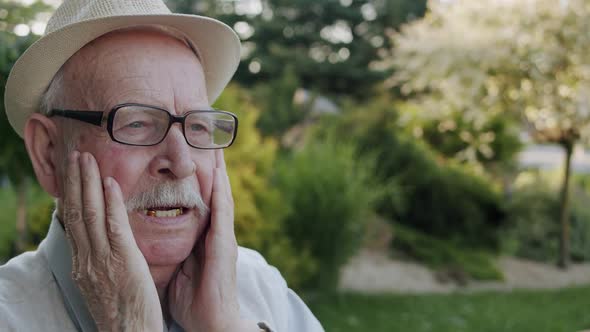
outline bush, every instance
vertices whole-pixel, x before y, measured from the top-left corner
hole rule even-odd
[[[400,251],[404,254],[425,264],[436,270],[439,277],[446,279],[452,279],[460,283],[465,283],[468,279],[483,280],[499,280],[503,279],[503,275],[494,264],[493,260],[494,256],[488,252],[481,250],[475,250],[458,246],[447,240],[443,240],[436,238],[397,223],[394,227],[394,238],[392,242],[392,247],[394,251]]]
[[[27,250],[34,250],[45,236],[51,221],[51,216],[54,206],[53,199],[38,186],[37,182],[29,181],[30,184],[27,190],[27,199],[26,203],[27,217],[27,226],[24,245]],[[12,186],[0,187],[0,209],[4,212],[0,217],[0,249],[0,263],[7,260],[20,253],[16,250],[15,243],[17,235],[16,225],[17,203],[16,194]]]
[[[365,221],[372,210],[372,206],[380,190],[371,180],[372,162],[365,158],[360,159],[356,156],[352,147],[348,145],[336,145],[328,141],[319,143],[309,144],[278,164],[276,182],[289,208],[284,227],[296,250],[308,252],[321,269],[309,277],[304,286],[309,288],[334,289],[337,285],[339,270],[355,252],[360,245],[365,229]]]
[[[459,165],[445,159],[423,143],[404,135],[399,129],[397,112],[385,98],[363,109],[356,108],[339,118],[332,117],[326,118],[315,134],[320,137],[332,135],[343,141],[353,141],[358,144],[360,155],[376,155],[376,173],[379,180],[389,188],[388,194],[378,202],[378,212],[385,218],[437,237],[450,239],[454,242],[473,247],[495,249],[499,248],[498,230],[505,217],[501,195],[490,180],[483,175],[478,175],[466,165]]]
[[[0,187],[0,208],[3,212],[0,216],[0,264],[5,261],[6,261],[13,255],[14,241],[16,234],[16,196],[12,188],[8,186]]]
[[[53,197],[46,193],[36,184],[33,191],[34,198],[31,201],[31,205],[27,212],[28,213],[27,220],[27,232],[28,230],[27,239],[27,250],[35,250],[40,243],[46,236],[50,226],[52,214],[55,209],[55,202]]]
[[[559,192],[540,174],[522,173],[523,177],[530,177],[526,183],[516,188],[507,202],[508,221],[503,233],[503,249],[506,253],[529,259],[546,262],[555,262],[557,258],[560,232],[559,215]],[[590,260],[590,199],[583,189],[573,185],[570,220],[571,248],[570,253],[573,261],[585,261]]]

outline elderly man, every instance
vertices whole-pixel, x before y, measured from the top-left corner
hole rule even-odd
[[[15,130],[23,137],[37,177],[43,188],[57,199],[57,207],[47,236],[37,251],[18,256],[0,268],[0,330],[31,331],[159,331],[163,330],[183,331],[322,331],[321,326],[302,301],[289,289],[277,270],[269,266],[258,253],[237,246],[233,229],[233,200],[221,150],[233,143],[237,129],[237,118],[230,113],[209,108],[234,73],[239,61],[239,41],[232,30],[218,21],[198,16],[171,14],[160,0],[65,0],[48,23],[46,35],[28,49],[14,66],[6,87],[6,112]]]

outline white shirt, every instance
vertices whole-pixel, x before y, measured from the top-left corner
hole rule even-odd
[[[12,259],[0,268],[0,331],[96,331],[96,326],[87,308],[79,290],[71,278],[71,249],[64,232],[63,228],[54,215],[48,234],[36,251],[24,253]],[[277,269],[267,264],[263,257],[255,251],[239,247],[237,265],[238,298],[241,316],[253,321],[264,322],[275,332],[309,332],[324,331],[320,324],[300,298],[289,288]],[[168,332],[179,332],[183,329],[174,323]]]

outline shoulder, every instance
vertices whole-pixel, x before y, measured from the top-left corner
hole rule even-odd
[[[287,283],[278,270],[273,266],[269,264],[261,254],[254,250],[242,247],[238,248],[237,272],[237,278],[238,290],[246,295],[256,296],[262,299],[269,295],[273,294],[277,295],[277,292],[284,292],[288,290]]]
[[[252,273],[264,273],[279,274],[274,277],[279,277],[277,281],[284,283],[286,286],[286,283],[276,268],[268,264],[265,258],[258,252],[252,249],[247,248],[243,247],[238,247],[238,255],[237,268],[243,272],[247,274]]]
[[[46,261],[43,256],[36,251],[32,252],[27,252],[13,258],[0,267],[0,304],[11,303],[19,303],[25,301],[31,297],[31,293],[37,288],[41,287],[45,288],[47,284],[52,282],[51,274]]]
[[[58,321],[66,314],[58,288],[44,256],[38,250],[19,255],[0,267],[0,330],[28,330],[45,327],[53,326],[52,321]],[[66,328],[62,322],[54,327]]]
[[[312,332],[323,331],[322,327],[301,299],[288,287],[287,283],[278,270],[269,264],[259,252],[239,246],[238,252],[237,271],[237,281],[240,310],[245,317],[267,322],[275,331],[307,331]]]

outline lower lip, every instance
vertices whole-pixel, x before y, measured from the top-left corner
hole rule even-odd
[[[142,212],[134,212],[137,214],[146,222],[163,225],[175,225],[185,223],[190,221],[194,211],[193,209],[184,209],[183,214],[175,217],[159,217],[151,216],[147,215]]]

